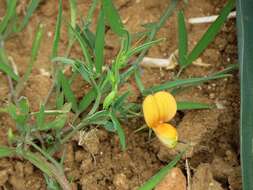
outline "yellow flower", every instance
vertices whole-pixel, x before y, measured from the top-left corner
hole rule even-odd
[[[154,130],[155,133],[161,142],[169,148],[174,148],[176,146],[178,138],[178,134],[176,128],[169,124],[165,123],[158,125]]]
[[[176,101],[174,97],[169,93],[164,91],[160,91],[152,95],[148,95],[144,100],[143,104],[143,108],[144,118],[148,126],[154,130],[157,136],[164,144],[170,148],[174,147],[176,145],[177,141],[177,133],[176,129],[172,126],[168,124],[164,123],[169,121],[176,115],[177,107]]]

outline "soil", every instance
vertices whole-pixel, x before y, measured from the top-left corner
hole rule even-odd
[[[190,178],[192,190],[201,190],[208,189],[208,185],[213,184],[212,190],[242,190],[239,157],[239,109],[240,105],[238,72],[236,71],[229,78],[212,81],[196,87],[187,89],[176,96],[176,100],[193,101],[215,104],[218,109],[179,112],[173,122],[178,127],[180,142],[174,150],[167,150],[155,137],[149,142],[147,131],[136,133],[133,132],[144,124],[144,119],[137,118],[122,124],[127,136],[127,149],[124,153],[120,149],[118,137],[96,126],[92,126],[90,131],[85,132],[83,142],[80,146],[75,138],[66,145],[66,159],[63,167],[68,177],[73,183],[73,189],[98,190],[135,190],[167,163],[190,142],[193,146],[178,165],[182,170],[184,175]],[[31,77],[22,95],[27,96],[30,102],[32,110],[38,110],[39,104],[43,101],[49,90],[52,82],[49,74],[51,67],[50,56],[57,12],[57,1],[49,0],[44,0],[33,16],[27,28],[22,32],[6,41],[5,46],[10,57],[17,67],[19,75],[24,74],[29,60],[34,33],[38,24],[43,22],[46,31],[36,64]],[[182,77],[204,76],[220,70],[233,63],[237,63],[237,53],[235,20],[231,19],[227,22],[213,42],[201,56],[201,61],[211,65],[207,67],[191,66],[182,73]],[[41,172],[26,161],[18,159],[0,159],[0,189],[33,190],[46,189],[46,184]],[[156,21],[170,1],[164,0],[157,1],[149,0],[115,0],[116,5],[120,12],[122,19],[130,32],[137,32],[142,30],[141,24]],[[156,36],[166,38],[164,42],[150,49],[147,56],[162,58],[166,58],[177,49],[177,17],[175,12]],[[227,1],[221,0],[189,0],[188,6],[181,2],[179,7],[183,9],[187,18],[217,14]],[[177,70],[149,69],[145,68],[142,72],[143,81],[146,87],[171,80]],[[208,27],[208,24],[194,25],[186,24],[189,36],[189,49],[193,47]],[[119,49],[119,43],[109,29],[107,33],[106,45],[107,61],[109,62]],[[15,125],[6,114],[0,114],[0,144],[7,145],[6,133],[9,127],[14,129]],[[0,105],[2,106],[8,101],[9,91],[7,77],[0,72]],[[67,31],[64,26],[61,35],[59,55],[63,55],[67,45]],[[83,1],[77,0],[80,14],[85,15],[91,2],[90,0]],[[72,87],[77,97],[81,97],[85,92],[85,84],[80,82]],[[135,94],[131,100],[140,102],[141,98],[134,83],[130,81],[130,86]],[[68,19],[69,13],[68,1],[63,1],[64,17]],[[81,57],[80,49],[74,47],[70,56]],[[4,0],[0,0],[0,17],[4,15],[5,10]],[[184,159],[189,160],[189,168],[191,176],[187,176]],[[26,4],[19,6],[21,16]]]

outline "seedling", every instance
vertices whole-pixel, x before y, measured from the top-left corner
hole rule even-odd
[[[0,147],[0,157],[13,156],[20,156],[30,161],[44,173],[47,184],[58,188],[56,182],[65,190],[71,189],[69,183],[64,174],[61,161],[55,159],[54,154],[62,149],[63,145],[77,133],[92,125],[102,126],[108,131],[117,133],[123,151],[127,148],[125,134],[121,124],[125,119],[142,115],[140,104],[127,102],[130,91],[120,92],[120,88],[130,77],[134,76],[140,91],[144,96],[148,95],[144,102],[144,115],[147,123],[155,132],[159,139],[171,148],[175,146],[177,141],[177,132],[174,127],[166,123],[174,116],[177,110],[196,109],[203,109],[211,107],[205,104],[189,102],[176,102],[173,95],[179,88],[193,86],[211,80],[227,77],[234,66],[206,77],[201,77],[186,79],[177,78],[160,85],[146,89],[141,80],[141,74],[139,64],[151,46],[161,43],[163,39],[155,39],[155,35],[165,22],[172,14],[176,6],[177,1],[173,0],[158,22],[145,25],[145,31],[136,35],[130,34],[124,26],[118,13],[111,0],[98,1],[94,0],[89,11],[87,19],[77,24],[77,6],[75,0],[70,0],[71,14],[70,22],[66,24],[69,32],[68,47],[64,55],[58,55],[59,40],[62,23],[62,0],[59,0],[58,13],[51,55],[52,65],[53,86],[41,106],[39,112],[32,112],[29,107],[28,99],[19,96],[29,78],[32,67],[36,60],[43,33],[41,25],[39,26],[35,36],[29,67],[23,77],[17,76],[10,66],[4,49],[0,46],[0,59],[4,63],[0,65],[0,69],[15,81],[19,81],[14,87],[13,102],[2,108],[0,112],[8,113],[16,123],[17,131],[9,130],[8,135],[10,147]],[[230,0],[218,18],[193,50],[188,55],[186,30],[183,13],[179,12],[179,55],[180,73],[198,57],[212,40],[224,22],[227,15],[234,6],[234,2]],[[121,45],[120,49],[111,63],[106,62],[104,54],[105,44],[105,30],[107,24],[116,35]],[[6,16],[0,26],[0,34],[2,39],[6,39],[11,21],[14,17],[14,12],[16,5],[16,1],[7,4],[8,10]],[[78,75],[82,77],[83,81],[88,85],[86,93],[79,101],[72,90],[72,85]],[[176,159],[150,181],[140,189],[153,188],[165,173],[180,159],[180,154]],[[91,31],[90,26],[95,8],[100,5],[98,20],[95,32]],[[26,25],[32,13],[38,5],[38,1],[31,1],[28,15],[21,25],[19,31]],[[78,44],[82,52],[82,58],[71,57],[69,53],[73,44]],[[54,93],[56,97],[55,105],[49,110],[47,102]],[[67,66],[72,68],[72,76],[66,76],[64,70]],[[75,114],[73,121],[68,120],[69,111]],[[137,45],[132,45],[136,36],[142,36],[136,40],[142,42]],[[128,60],[138,56],[132,63]],[[162,104],[161,99],[166,100],[166,105]],[[155,111],[162,113],[157,116]],[[171,91],[171,93],[163,91]]]

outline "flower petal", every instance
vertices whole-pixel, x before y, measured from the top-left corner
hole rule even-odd
[[[174,148],[176,146],[178,139],[178,134],[176,128],[169,124],[165,123],[159,125],[155,128],[153,128],[154,131],[157,136],[162,143],[169,148]]]
[[[163,91],[161,91],[154,94],[154,96],[158,107],[159,113],[159,121],[162,123],[166,122],[172,119],[176,114],[177,108],[177,104],[175,98],[170,93]]]
[[[144,118],[148,126],[149,127],[153,128],[154,127],[159,123],[159,112],[157,104],[155,99],[153,95],[149,95],[144,99],[143,104],[143,108]]]

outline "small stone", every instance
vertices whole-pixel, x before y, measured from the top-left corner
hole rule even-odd
[[[125,174],[122,173],[120,174],[115,175],[113,179],[113,183],[115,186],[117,190],[129,190],[128,180]]]
[[[80,169],[85,173],[88,173],[92,171],[94,167],[92,166],[94,165],[91,157],[90,156],[86,158],[82,161]]]
[[[186,179],[180,168],[173,168],[160,183],[156,186],[155,190],[186,190]]]
[[[193,177],[192,181],[192,190],[223,190],[223,189],[220,183],[218,183],[215,179],[214,181],[213,175],[211,171],[211,166],[208,164],[202,164],[200,165],[199,165]]]
[[[24,169],[25,175],[32,175],[33,173],[33,165],[31,163],[27,162],[24,166]]]
[[[0,171],[0,186],[2,186],[7,182],[8,178],[8,171],[7,170],[4,170]]]
[[[215,93],[210,93],[209,97],[212,99],[216,98],[215,97]]]
[[[17,177],[23,178],[24,176],[24,168],[23,163],[19,162],[18,161],[15,165],[15,173],[19,176]]]
[[[25,184],[25,180],[22,178],[20,178],[16,176],[12,176],[10,179],[10,183],[13,187],[13,189],[18,190],[26,190]]]

